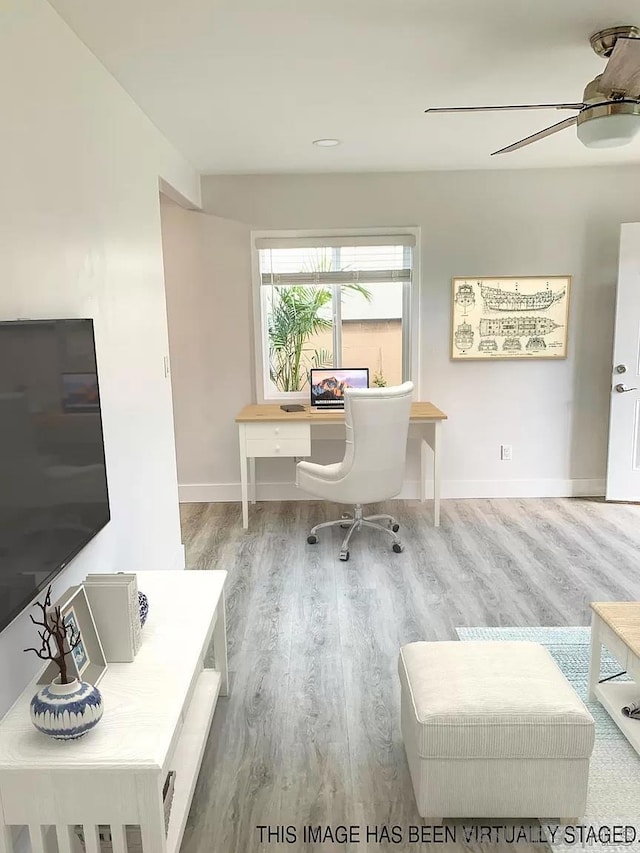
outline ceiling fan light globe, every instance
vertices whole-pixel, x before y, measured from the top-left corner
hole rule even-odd
[[[598,149],[620,147],[631,143],[640,130],[640,112],[625,112],[589,117],[585,116],[584,120],[580,115],[577,127],[577,135],[582,144],[589,148]]]

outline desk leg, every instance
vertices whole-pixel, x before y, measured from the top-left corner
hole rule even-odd
[[[245,425],[241,423],[239,426],[239,442],[240,464],[241,493],[243,529],[248,529],[248,496],[247,473],[246,436]]]
[[[47,841],[44,832],[44,826],[37,824],[29,824],[29,837],[31,844],[32,853],[46,853],[47,847]]]
[[[113,853],[128,853],[128,849],[126,831],[126,825],[120,824],[110,824],[110,833]]]
[[[83,830],[85,841],[85,847],[86,853],[101,853],[101,845],[99,831],[99,826],[94,824],[83,824]]]
[[[221,673],[220,696],[228,696],[228,673],[227,650],[226,627],[225,600],[224,590],[223,590],[217,607],[216,620],[213,633],[213,650],[216,669]]]
[[[138,807],[140,818],[140,828],[143,853],[167,853],[166,841],[164,807],[162,799],[162,794],[157,777],[153,776],[146,778],[140,773],[137,780],[138,798]]]
[[[596,701],[595,690],[599,682],[601,667],[601,656],[602,650],[601,643],[600,630],[601,620],[597,613],[593,612],[592,615],[591,638],[591,645],[588,684],[588,701]]]
[[[56,825],[57,840],[59,853],[72,853],[77,849],[75,832],[70,825]]]
[[[427,460],[427,452],[428,444],[423,435],[420,441],[420,501],[425,503],[426,497]]]
[[[441,421],[436,421],[433,425],[434,430],[433,434],[434,438],[433,449],[434,466],[433,487],[434,509],[434,527],[440,527],[440,514],[441,460]]]
[[[249,475],[251,499],[251,503],[255,505],[256,501],[256,462],[255,457],[249,457]]]

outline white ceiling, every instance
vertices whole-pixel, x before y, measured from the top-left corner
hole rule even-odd
[[[626,148],[598,152],[582,147],[571,128],[517,152],[490,158],[490,152],[570,115],[554,111],[445,115],[424,115],[425,107],[501,103],[549,103],[581,100],[584,85],[605,67],[587,42],[593,31],[618,24],[640,23],[639,0],[316,0],[49,0],[55,8],[178,149],[202,172],[231,173],[516,168],[640,163],[640,136]],[[324,150],[310,143],[320,137],[339,137],[343,145]]]

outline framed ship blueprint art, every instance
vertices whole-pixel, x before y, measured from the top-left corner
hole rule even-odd
[[[478,277],[454,278],[452,284],[451,358],[457,360],[498,359],[566,359],[571,276],[549,276],[544,277],[519,277],[486,278]]]

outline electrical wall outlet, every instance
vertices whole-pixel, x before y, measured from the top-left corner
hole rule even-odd
[[[500,457],[501,461],[512,461],[512,445],[502,444],[500,447]]]

